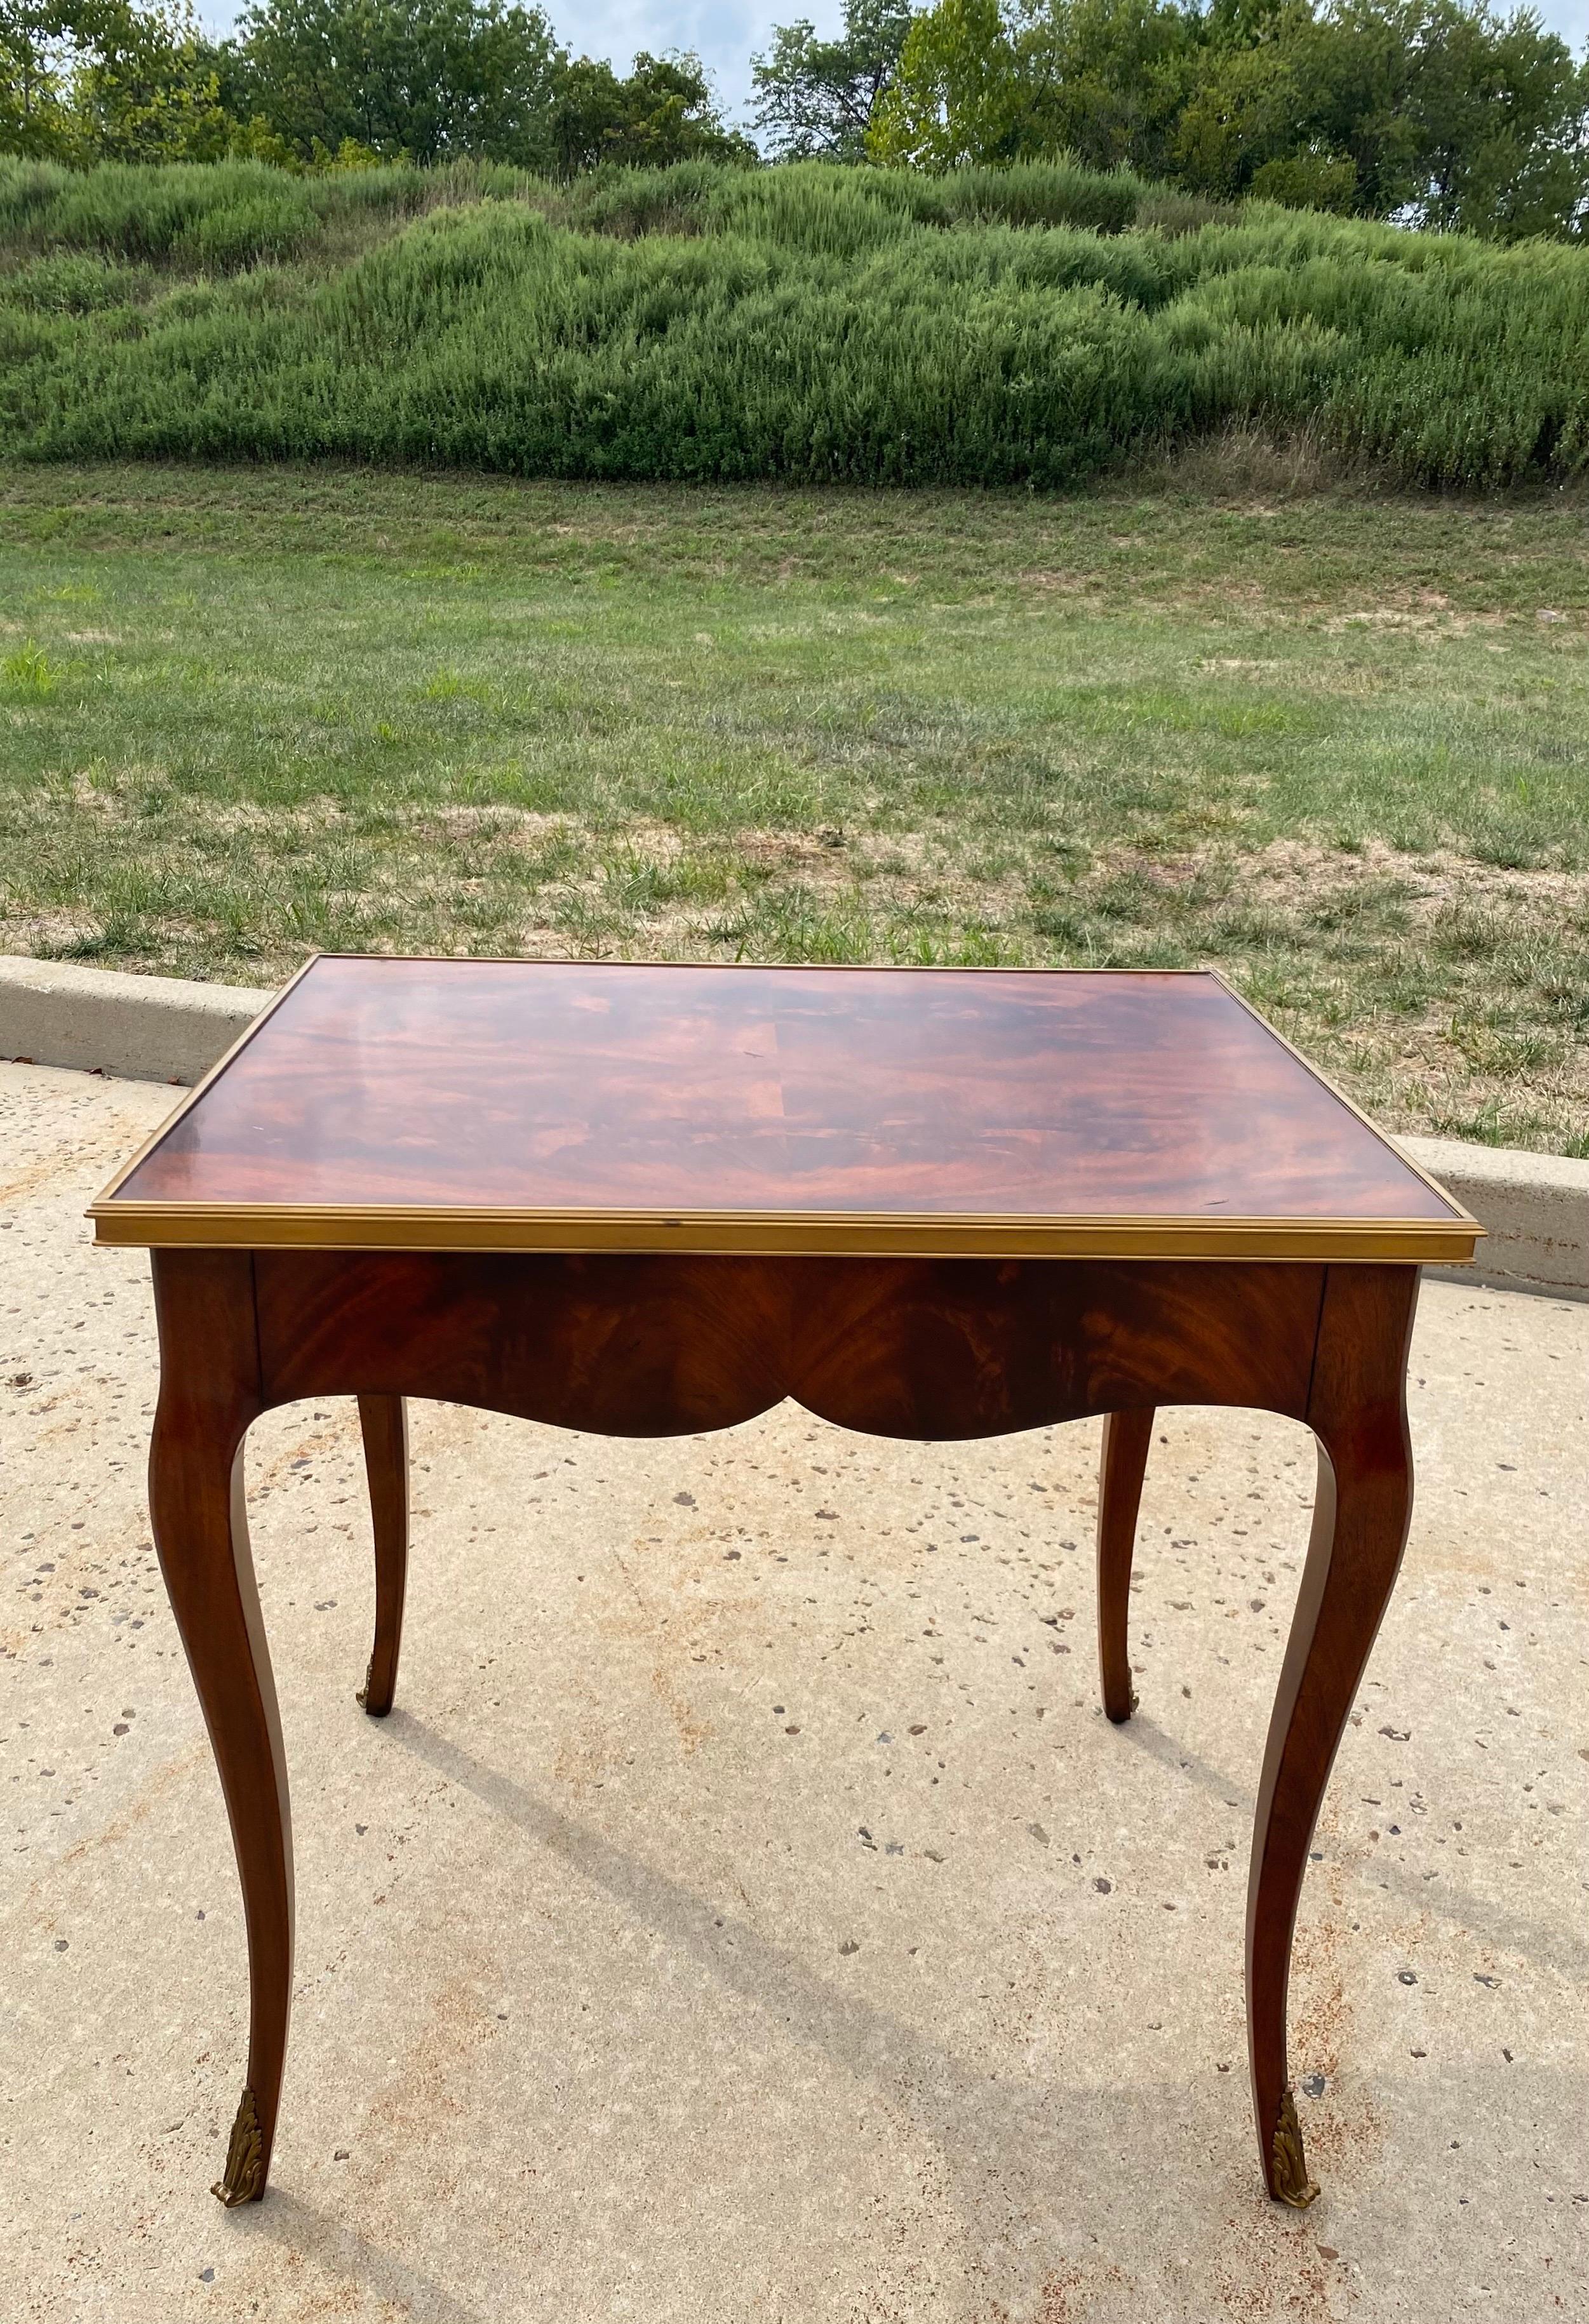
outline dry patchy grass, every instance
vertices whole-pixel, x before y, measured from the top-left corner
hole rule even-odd
[[[1579,510],[1240,493],[1213,500],[1182,483],[1063,503],[963,496],[637,492],[350,475],[107,470],[0,476],[0,939],[7,947],[252,982],[284,974],[311,947],[725,958],[1216,964],[1392,1125],[1589,1151],[1589,810],[1584,804],[1585,566]]]

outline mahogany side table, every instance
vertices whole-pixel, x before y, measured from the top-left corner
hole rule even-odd
[[[1479,1228],[1212,973],[601,964],[318,956],[91,1207],[99,1242],[151,1247],[162,1370],[149,1482],[155,1540],[229,1810],[247,1923],[251,2007],[247,2077],[217,2194],[230,2206],[263,2194],[278,2110],[291,1984],[292,1881],[285,1761],[244,1513],[242,1441],[260,1412],[299,1398],[357,1397],[375,1526],[375,1622],[363,1707],[378,1717],[392,1706],[402,1627],[408,1529],[404,1397],[432,1397],[616,1436],[694,1433],[740,1423],[788,1397],[841,1426],[919,1441],[971,1438],[1104,1416],[1097,1548],[1103,1703],[1113,1721],[1132,1715],[1127,1585],[1155,1407],[1187,1403],[1258,1406],[1307,1423],[1318,1442],[1316,1508],[1259,1785],[1248,1900],[1246,1985],[1253,2114],[1266,2188],[1293,2206],[1313,2200],[1285,2054],[1288,1975],[1297,1901],[1326,1782],[1403,1552],[1412,1495],[1403,1379],[1421,1262],[1470,1259]]]

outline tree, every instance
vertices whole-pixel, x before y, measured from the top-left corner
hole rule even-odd
[[[166,0],[142,9],[132,0],[0,0],[0,149],[81,163],[96,159],[210,160],[227,154],[242,133],[222,101],[215,49],[203,37],[186,0]]]
[[[406,155],[423,164],[468,153],[541,168],[547,162],[550,113],[558,73],[566,61],[541,9],[510,0],[260,0],[245,14],[234,53],[240,98],[304,160],[350,141],[383,155]]]
[[[1206,19],[1170,0],[1028,0],[1016,38],[1021,77],[1029,93],[1023,106],[1022,148],[1047,152],[1067,152],[1095,169],[1129,167],[1155,179],[1173,175],[1176,127],[1207,37]]]
[[[1096,168],[1122,166],[1226,200],[1252,196],[1502,238],[1589,235],[1589,71],[1527,6],[1504,18],[1478,0],[1011,0],[1019,14],[1002,14],[998,0],[939,0],[913,22],[866,142],[873,159],[931,169],[1072,153]]]
[[[11,153],[64,158],[72,142],[69,87],[73,47],[64,9],[54,0],[0,0],[0,149]]]
[[[865,159],[865,142],[881,102],[892,82],[913,16],[910,0],[846,0],[843,34],[833,41],[819,40],[809,19],[774,28],[771,49],[752,58],[752,79],[758,101],[753,122],[778,159],[824,158],[853,162]]]
[[[1589,193],[1589,72],[1527,6],[1504,18],[1460,0],[1339,0],[1326,21],[1338,63],[1333,86],[1347,85],[1364,51],[1374,62],[1374,86],[1361,97],[1353,88],[1335,132],[1339,143],[1354,153],[1368,200],[1377,211],[1405,214],[1412,223],[1510,238],[1580,230]]]
[[[1326,184],[1345,199],[1327,206],[1354,208],[1358,177],[1353,162],[1335,152],[1335,109],[1326,99],[1331,34],[1307,0],[1289,0],[1289,5],[1256,14],[1233,13],[1210,21],[1210,36],[1195,57],[1170,143],[1171,171],[1181,183],[1221,198],[1236,198],[1252,191],[1261,173],[1275,198],[1298,194],[1304,206],[1316,184]],[[1333,161],[1337,163],[1335,177],[1321,176]]]
[[[92,23],[79,24],[92,39],[79,56],[73,84],[73,106],[79,140],[96,158],[148,161],[214,161],[245,148],[246,127],[232,116],[223,97],[218,50],[204,36],[188,0],[161,0],[157,6],[140,9],[129,0],[95,0]]]
[[[722,124],[709,80],[698,58],[687,52],[661,59],[642,51],[635,56],[630,77],[621,80],[608,62],[583,58],[560,64],[554,76],[546,135],[553,169],[566,177],[606,162],[658,167],[689,160],[748,161],[756,157],[748,141]]]
[[[1288,0],[1261,18],[1206,43],[1176,134],[1177,176],[1196,188],[1229,198],[1248,193],[1506,238],[1578,231],[1589,194],[1589,80],[1563,44],[1526,8],[1505,19],[1461,0],[1339,0],[1317,12],[1304,0]]]
[[[1027,94],[1017,53],[996,0],[938,0],[935,7],[915,17],[902,48],[896,78],[879,104],[865,141],[869,156],[881,162],[940,171],[956,167],[1002,162],[1018,157],[1023,147],[1022,117]]]

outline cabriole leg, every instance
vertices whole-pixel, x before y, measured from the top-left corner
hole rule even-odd
[[[1110,1413],[1104,1420],[1099,1482],[1096,1552],[1098,1642],[1104,1709],[1112,1722],[1126,1721],[1136,1706],[1129,1659],[1129,1593],[1140,1501],[1155,1417],[1152,1407]]]
[[[365,1685],[356,1698],[371,1717],[383,1717],[392,1709],[402,1637],[409,1542],[408,1450],[406,1405],[400,1396],[359,1396],[358,1401],[374,1526],[375,1576],[374,1639]]]
[[[162,1572],[205,1718],[230,1820],[245,1915],[250,1972],[250,2026],[247,2076],[222,2178],[213,2190],[228,2207],[259,2199],[264,2190],[277,2114],[290,2006],[293,1930],[291,1837],[286,1772],[274,1688],[250,1553],[244,1495],[243,1438],[261,1406],[251,1258],[245,1252],[157,1251],[152,1259],[162,1373],[149,1467],[152,1526]]]
[[[1278,1691],[1259,1792],[1248,1899],[1247,1997],[1252,2094],[1261,2166],[1270,2194],[1293,2207],[1305,2208],[1318,2191],[1309,2180],[1287,2065],[1287,2006],[1290,1950],[1300,1886],[1328,1775],[1400,1563],[1411,1512],[1412,1472],[1405,1407],[1405,1369],[1418,1279],[1415,1268],[1335,1267],[1327,1271],[1307,1416],[1318,1441],[1318,1483],[1311,1538]]]

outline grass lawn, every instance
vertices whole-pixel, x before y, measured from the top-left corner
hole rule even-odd
[[[1215,964],[1390,1125],[1589,1153],[1589,520],[1584,501],[1476,503],[1242,488],[1194,461],[1157,484],[1069,498],[559,485],[346,472],[140,467],[0,470],[0,948],[240,982],[273,982],[313,947],[772,959]]]

